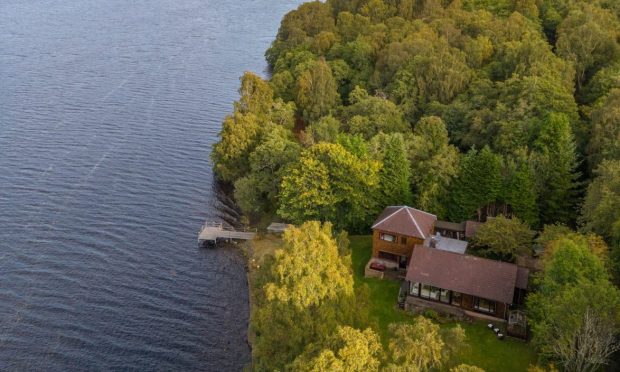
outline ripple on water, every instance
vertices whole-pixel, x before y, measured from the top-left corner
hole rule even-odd
[[[240,370],[250,359],[246,338],[248,312],[246,279],[241,255],[235,249],[197,249],[195,233],[205,219],[235,220],[238,214],[213,181],[209,152],[237,94],[238,78],[244,70],[264,71],[263,54],[275,34],[281,16],[302,1],[147,0],[127,1],[67,0],[4,0],[0,4],[2,87],[0,95],[0,370]]]

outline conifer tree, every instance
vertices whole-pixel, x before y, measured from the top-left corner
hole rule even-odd
[[[495,202],[501,190],[501,157],[493,153],[488,146],[479,151],[473,149],[468,152],[462,160],[458,176],[453,183],[451,189],[451,201],[448,210],[449,218],[454,221],[462,221],[475,216],[480,220],[483,216],[484,208]]]
[[[512,213],[530,226],[536,226],[538,222],[538,215],[537,196],[535,178],[533,171],[524,159],[521,159],[516,162],[508,162],[507,169],[502,194],[503,202],[511,209]]]
[[[617,236],[617,230],[620,225],[620,160],[606,160],[599,166],[595,172],[595,178],[588,187],[582,209],[582,215],[580,221],[585,231],[593,232],[602,236],[611,243]]]
[[[573,136],[568,118],[564,114],[552,113],[546,117],[542,124],[539,136],[534,147],[536,151],[533,156],[538,178],[539,204],[541,222],[545,224],[560,223],[567,223],[573,221],[576,213],[576,196],[579,175],[576,169],[578,164]]]
[[[409,163],[406,154],[406,149],[403,135],[399,133],[386,134],[380,133],[372,139],[371,146],[373,154],[376,160],[382,162],[382,166],[379,172],[379,188],[377,198],[377,203],[379,206],[400,205],[405,205],[411,203],[410,178],[410,174]]]

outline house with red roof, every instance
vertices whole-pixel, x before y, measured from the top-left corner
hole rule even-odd
[[[434,225],[437,220],[435,215],[413,208],[406,206],[390,206],[385,208],[372,225],[373,235],[373,250],[372,257],[381,259],[388,262],[393,262],[399,267],[403,269],[407,266],[413,250],[416,245],[423,244],[425,240],[430,239],[433,234]]]
[[[473,237],[481,222],[467,221],[460,223],[455,223],[437,220],[436,215],[408,206],[390,206],[385,208],[372,225],[373,235],[373,249],[371,261],[379,263],[387,268],[396,268],[405,269],[409,263],[415,245],[423,245],[459,253],[465,253],[467,246],[467,241]]]
[[[527,290],[529,275],[529,270],[514,264],[428,247],[421,245],[417,245],[412,252],[411,262],[407,269],[406,280],[407,295],[406,304],[410,307],[430,308],[449,313],[466,315],[476,317],[487,317],[507,319],[509,307],[522,304]]]
[[[528,284],[529,270],[514,264],[488,259],[466,254],[467,240],[474,235],[481,223],[468,221],[459,224],[437,220],[435,215],[407,206],[390,206],[385,209],[372,225],[373,233],[373,246],[372,257],[367,266],[366,275],[384,277],[383,273],[394,273],[393,269],[398,269],[396,279],[405,279],[400,293],[406,292],[405,307],[432,308],[439,311],[460,315],[502,319],[507,319],[509,309],[515,305],[523,304]]]

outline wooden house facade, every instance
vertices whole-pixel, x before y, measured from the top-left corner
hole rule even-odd
[[[376,220],[372,226],[373,232],[373,248],[372,257],[395,262],[402,268],[406,267],[412,254],[414,247],[417,245],[423,244],[426,239],[432,236],[434,224],[437,219],[435,215],[405,206],[391,206],[384,209],[382,213]]]

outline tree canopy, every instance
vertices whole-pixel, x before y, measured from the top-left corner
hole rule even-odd
[[[249,72],[242,78],[239,101],[224,122],[220,141],[213,149],[214,168],[219,179],[235,185],[237,198],[246,214],[272,214],[275,209],[281,218],[295,223],[317,218],[360,231],[368,227],[370,216],[387,203],[411,200],[414,206],[455,221],[503,214],[518,217],[533,227],[557,222],[576,226],[581,196],[599,164],[606,160],[619,158],[618,94],[620,87],[620,38],[619,7],[608,1],[489,1],[332,0],[306,3],[284,16],[277,35],[266,55],[273,74],[268,82]],[[277,167],[288,177],[275,176],[269,186],[265,181],[275,172],[273,167],[262,170],[251,164],[251,154],[273,138],[266,135],[278,126],[291,132],[281,139],[299,143],[301,156],[290,156]],[[377,151],[377,143],[386,135],[402,134],[410,174],[397,174],[396,164],[403,164],[403,159]],[[352,156],[344,162],[342,176],[316,155],[320,143],[340,144]],[[382,189],[400,184],[408,177],[409,191],[398,191],[403,197],[386,197],[391,191]],[[360,187],[368,200],[342,194]],[[334,156],[345,159],[342,149],[322,149]],[[354,217],[349,219],[340,212],[351,206]],[[345,190],[344,179],[350,179],[351,189]]]
[[[266,270],[261,309],[253,315],[260,341],[255,347],[260,369],[376,370],[376,360],[389,370],[417,369],[474,370],[471,366],[448,365],[440,350],[448,350],[449,337],[425,320],[393,327],[393,336],[407,345],[416,345],[416,354],[395,344],[385,351],[375,350],[376,335],[356,323],[353,312],[333,309],[355,309],[354,289],[348,269],[345,239],[334,240],[331,228],[367,233],[371,221],[388,204],[409,204],[455,222],[473,219],[489,222],[479,231],[478,245],[489,253],[508,260],[529,247],[534,229],[546,226],[536,241],[545,247],[543,273],[535,286],[538,290],[528,302],[536,346],[548,357],[570,370],[599,369],[615,346],[612,340],[617,330],[618,292],[610,283],[610,267],[620,274],[620,111],[620,2],[608,0],[577,1],[557,0],[464,0],[460,1],[374,0],[331,0],[307,2],[285,15],[266,57],[271,71],[268,81],[252,73],[244,74],[232,113],[224,119],[219,141],[210,153],[217,179],[233,186],[236,202],[248,217],[272,216],[302,226],[285,235],[286,245]],[[582,235],[569,231],[581,226]]]
[[[543,355],[557,361],[567,370],[582,371],[594,370],[606,364],[610,355],[620,347],[615,337],[620,325],[620,292],[609,280],[609,274],[602,260],[593,253],[583,240],[560,237],[553,252],[546,257],[544,272],[538,284],[539,288],[537,292],[529,295],[527,301],[530,321],[534,337],[533,341],[538,345]]]
[[[324,343],[326,345],[309,345],[303,353],[296,358],[290,366],[290,370],[295,371],[323,371],[346,372],[351,371],[356,372],[375,371],[379,370],[380,361],[382,349],[378,335],[370,329],[361,331],[347,326],[339,326],[333,336]]]
[[[263,264],[257,280],[258,292],[252,316],[252,326],[257,336],[256,341],[252,347],[257,370],[268,370],[283,369],[303,353],[305,348],[311,344],[329,348],[334,354],[334,358],[345,358],[338,350],[358,347],[349,344],[356,331],[346,328],[338,340],[328,340],[338,326],[356,327],[364,318],[363,310],[358,309],[358,301],[364,301],[364,294],[353,288],[350,257],[342,254],[347,252],[346,241],[341,235],[335,239],[331,224],[309,221],[300,226],[287,229],[283,237],[283,245],[275,253],[273,259]],[[304,360],[319,357],[312,351],[308,351]],[[372,354],[374,340],[369,336],[368,352]]]
[[[527,225],[517,218],[509,219],[501,215],[491,219],[489,219],[486,223],[479,227],[474,238],[474,242],[477,248],[502,258],[512,261],[517,254],[528,254],[531,252],[534,233]]]

